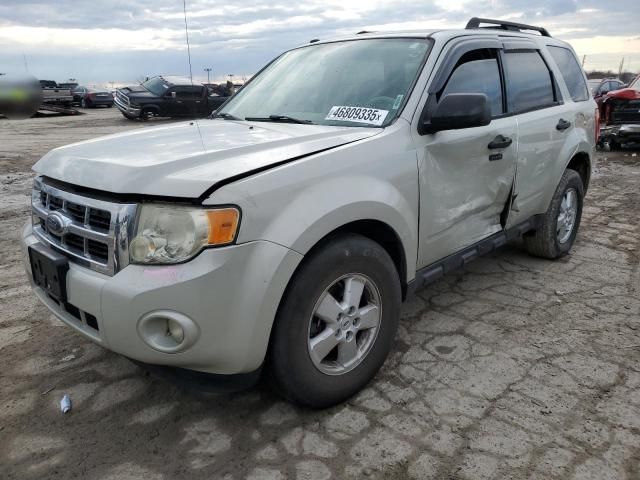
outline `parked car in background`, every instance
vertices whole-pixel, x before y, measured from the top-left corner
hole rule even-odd
[[[601,128],[600,143],[607,149],[615,149],[626,143],[635,143],[640,142],[640,74],[628,86],[617,90],[611,91],[602,96],[600,104],[600,116]]]
[[[73,97],[69,88],[61,88],[54,80],[38,80],[42,88],[42,102],[46,104],[57,105],[61,105],[67,107],[71,105],[73,100]]]
[[[604,79],[592,79],[588,80],[588,85],[591,93],[593,97],[597,99],[601,97],[611,91],[617,90],[625,86],[624,82],[616,78],[606,78]]]
[[[79,104],[82,108],[93,108],[101,106],[105,106],[109,108],[113,107],[114,103],[114,97],[107,89],[100,89],[81,86],[77,86],[72,92],[74,104],[75,103]]]
[[[76,82],[68,82],[64,83],[58,83],[58,87],[61,88],[72,90],[76,88],[79,84]]]
[[[207,116],[219,107],[226,101],[226,97],[221,97],[211,93],[204,84],[193,82],[188,78],[175,76],[157,76],[151,78],[139,85],[121,88],[116,91],[115,103],[125,117],[129,119],[139,119],[146,120],[152,117],[187,117],[194,118]]]
[[[464,29],[361,34],[307,44],[285,52],[263,69],[208,119],[146,128],[54,149],[36,163],[31,213],[22,233],[23,259],[35,294],[52,313],[91,341],[145,364],[153,364],[176,376],[206,377],[240,389],[257,381],[263,371],[284,398],[313,407],[326,407],[345,400],[369,384],[392,350],[400,318],[401,301],[412,292],[517,238],[531,254],[553,260],[569,254],[577,235],[595,151],[597,109],[574,51],[543,28],[509,22],[473,18]],[[142,113],[145,106],[173,105],[186,86],[158,76],[140,88],[119,90],[117,100],[126,115]]]

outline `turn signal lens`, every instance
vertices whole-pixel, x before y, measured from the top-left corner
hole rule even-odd
[[[236,235],[239,219],[239,211],[234,208],[228,208],[224,209],[206,211],[209,223],[209,228],[208,241],[209,245],[224,245],[233,242]]]

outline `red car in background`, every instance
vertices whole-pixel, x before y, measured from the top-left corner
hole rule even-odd
[[[622,144],[640,142],[640,74],[629,85],[628,87],[617,90],[611,91],[604,95],[599,103],[601,127],[600,134],[600,143],[607,149],[620,147]]]

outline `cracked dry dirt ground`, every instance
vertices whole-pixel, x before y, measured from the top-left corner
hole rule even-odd
[[[570,256],[554,263],[530,257],[512,245],[419,292],[404,305],[396,349],[369,388],[343,405],[323,411],[303,410],[282,402],[262,387],[228,396],[192,392],[150,377],[128,361],[97,347],[55,320],[35,300],[23,275],[17,241],[18,229],[28,214],[29,166],[50,147],[79,138],[139,125],[124,124],[111,112],[92,112],[98,126],[88,130],[90,116],[74,120],[62,136],[55,127],[29,138],[13,125],[11,139],[0,124],[0,158],[12,173],[1,175],[0,258],[0,479],[174,479],[338,479],[345,478],[426,479],[639,479],[640,475],[640,281],[639,266],[640,161],[629,153],[599,154],[578,241]],[[73,412],[61,415],[58,403],[64,392],[72,396]],[[25,145],[26,154],[15,149],[11,158],[12,145]]]

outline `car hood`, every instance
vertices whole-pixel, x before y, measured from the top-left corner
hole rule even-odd
[[[623,100],[635,100],[640,99],[640,91],[636,90],[632,88],[624,88],[618,90],[612,91],[606,94],[606,98],[613,98]]]
[[[218,182],[259,171],[274,165],[370,137],[380,132],[378,128],[344,127],[254,122],[240,122],[218,119],[206,119],[148,128],[141,128],[130,132],[102,137],[54,149],[34,165],[33,170],[39,174],[75,185],[113,193],[198,198]]]
[[[136,98],[157,98],[157,96],[145,88],[140,85],[132,85],[134,86],[129,86],[119,89],[119,91],[131,98],[135,97]]]

